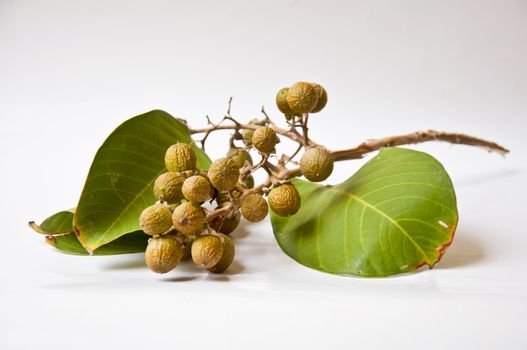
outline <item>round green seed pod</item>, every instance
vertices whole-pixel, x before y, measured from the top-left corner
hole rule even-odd
[[[195,264],[203,268],[210,268],[216,265],[220,260],[223,254],[223,245],[222,240],[218,237],[214,235],[204,235],[195,239],[192,244],[191,251],[192,259]]]
[[[262,195],[255,193],[246,196],[242,198],[241,203],[241,213],[246,220],[253,222],[257,222],[262,220],[266,217],[268,213],[269,207],[267,202]]]
[[[204,210],[199,206],[189,202],[186,202],[181,204],[175,208],[172,214],[172,222],[177,231],[183,234],[189,235],[193,235],[199,232],[203,226],[205,222],[206,216]]]
[[[262,126],[255,130],[252,138],[252,142],[253,146],[261,152],[265,153],[269,153],[273,151],[277,143],[281,142],[280,141],[274,130],[271,128],[266,126]]]
[[[305,82],[297,82],[290,87],[287,96],[287,101],[291,109],[295,113],[308,113],[315,108],[318,102],[319,96],[318,92],[311,83]]]
[[[210,223],[209,221],[209,227],[213,229],[218,232],[225,234],[229,234],[233,232],[238,226],[240,222],[241,215],[238,210],[232,210],[229,214],[215,217]]]
[[[254,177],[250,174],[246,176],[241,183],[242,186],[247,189],[252,188],[253,188],[255,184]]]
[[[167,232],[172,226],[172,214],[168,208],[161,204],[154,204],[144,209],[141,214],[139,220],[140,226],[143,231],[147,234],[152,235],[158,235]]]
[[[252,145],[252,137],[254,133],[254,129],[245,129],[243,130],[242,131],[242,140],[245,145],[248,146]]]
[[[234,259],[235,253],[235,247],[233,241],[227,236],[222,234],[218,234],[222,244],[223,250],[222,256],[218,262],[212,267],[207,269],[211,272],[216,273],[220,273],[226,270],[232,263]]]
[[[234,161],[228,158],[220,158],[212,163],[208,171],[208,176],[211,183],[217,190],[222,191],[228,191],[234,188],[238,181],[240,174],[239,170]]]
[[[197,203],[206,201],[211,198],[213,193],[213,189],[208,179],[203,176],[199,175],[194,175],[184,180],[182,187],[182,191],[183,195],[188,201]]]
[[[160,236],[149,239],[145,254],[145,261],[148,267],[153,271],[157,273],[167,273],[176,267],[183,255],[183,251],[180,243],[170,236]]]
[[[268,198],[268,202],[270,207],[273,212],[280,216],[289,216],[293,215],[298,212],[300,208],[301,200],[300,195],[295,186],[288,183],[289,184],[284,184],[274,188],[269,192]]]
[[[295,113],[290,107],[287,101],[287,95],[289,90],[290,89],[286,87],[279,90],[276,96],[276,103],[279,110],[286,115],[286,119],[289,115],[289,120],[291,116],[295,114]]]
[[[303,176],[310,181],[315,182],[323,181],[328,178],[331,174],[333,170],[334,165],[334,161],[332,155],[326,148],[319,146],[316,147],[312,147],[306,150],[302,156],[300,162],[300,169]]]
[[[236,165],[238,168],[242,168],[248,161],[251,166],[253,163],[252,159],[249,153],[245,150],[237,148],[230,148],[227,154],[227,158],[229,158],[234,161]]]
[[[326,106],[328,99],[327,92],[321,85],[314,83],[312,84],[316,91],[318,95],[318,101],[316,105],[310,112],[311,113],[315,113],[319,112]]]
[[[183,197],[182,190],[182,186],[185,179],[180,173],[174,172],[167,172],[160,175],[155,181],[153,187],[153,191],[155,195],[159,200],[167,202],[171,204],[179,202]]]
[[[166,168],[170,171],[180,172],[188,170],[192,170],[196,168],[196,156],[194,151],[191,145],[183,143],[178,143],[173,145],[168,148],[165,154],[165,162]]]

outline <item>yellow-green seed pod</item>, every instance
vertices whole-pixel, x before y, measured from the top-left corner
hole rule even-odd
[[[209,227],[213,229],[218,232],[225,234],[229,234],[235,230],[238,226],[240,222],[241,215],[238,210],[232,210],[229,214],[215,217],[210,223],[209,221]],[[220,207],[216,208],[217,209]]]
[[[254,129],[246,129],[242,130],[242,139],[243,143],[247,146],[250,146],[252,143],[252,138],[254,131]]]
[[[212,163],[208,171],[208,176],[211,183],[217,190],[222,191],[228,191],[234,188],[238,181],[240,174],[239,170],[234,161],[228,158],[220,158]]]
[[[167,273],[176,267],[183,255],[183,251],[180,243],[171,236],[160,236],[149,239],[145,254],[145,261],[148,267],[153,271],[157,273]]]
[[[183,143],[178,143],[173,145],[168,148],[165,154],[165,162],[166,168],[170,171],[180,172],[188,170],[192,170],[196,168],[196,156],[194,151],[191,145]]]
[[[182,191],[183,195],[188,201],[197,203],[206,201],[211,198],[213,193],[213,189],[208,179],[203,176],[199,175],[195,175],[190,177],[185,180],[182,187]]]
[[[204,210],[199,206],[189,202],[186,202],[181,204],[175,208],[172,214],[172,222],[177,231],[187,235],[193,235],[199,232],[202,228],[205,222],[206,216]]]
[[[330,152],[325,148],[320,146],[315,146],[317,147],[312,147],[306,150],[302,156],[300,162],[300,169],[303,176],[310,181],[315,182],[323,181],[328,178],[331,174],[333,170],[334,165],[334,161],[332,156]]]
[[[252,145],[262,153],[269,153],[273,151],[276,145],[280,140],[273,129],[266,126],[262,126],[255,130],[252,139]]]
[[[262,195],[255,193],[242,197],[241,204],[241,213],[246,220],[253,222],[257,222],[263,220],[267,216],[269,207],[267,202]]]
[[[167,232],[172,226],[172,214],[168,208],[161,204],[154,204],[144,209],[141,214],[139,220],[140,226],[143,231],[147,234],[152,235],[158,235]]]
[[[283,88],[277,93],[276,98],[276,103],[279,110],[286,115],[286,119],[288,116],[289,118],[296,113],[291,109],[287,101],[287,96],[289,89],[289,88],[285,87],[287,88]]]
[[[315,113],[319,112],[326,106],[328,99],[327,93],[326,91],[321,85],[313,83],[314,84],[312,84],[315,89],[317,93],[319,98],[318,99],[317,105],[309,112],[311,113]]]
[[[245,150],[237,148],[230,148],[227,154],[227,158],[229,158],[234,161],[236,165],[238,168],[242,168],[246,163],[247,161],[251,166],[253,163],[252,159],[249,153]]]
[[[249,174],[250,175],[245,176],[245,177],[241,183],[242,186],[247,189],[252,188],[253,188],[255,183],[254,178],[253,176]]]
[[[268,199],[268,203],[270,207],[273,212],[280,216],[288,216],[293,215],[298,212],[300,208],[301,200],[299,193],[294,185],[287,183],[289,184],[283,184],[279,186],[274,188],[269,192]]]
[[[155,195],[159,200],[168,202],[170,204],[179,202],[183,197],[182,190],[182,186],[185,179],[180,173],[174,172],[167,172],[160,175],[154,182],[153,191]]]
[[[220,273],[226,270],[232,263],[234,259],[235,253],[235,247],[233,241],[227,236],[222,234],[218,234],[222,244],[223,250],[222,255],[219,261],[212,267],[207,269],[211,272],[216,273]]]
[[[195,264],[203,268],[210,268],[216,265],[220,260],[223,254],[223,245],[222,240],[218,237],[214,235],[204,235],[195,239],[192,244],[191,251],[192,258]]]
[[[288,92],[287,97],[287,101],[292,111],[296,113],[308,113],[315,108],[318,102],[319,96],[317,91],[311,83],[307,82],[297,82],[291,86]]]

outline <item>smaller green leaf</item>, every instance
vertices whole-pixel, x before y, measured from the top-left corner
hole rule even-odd
[[[145,250],[150,236],[146,235],[143,231],[136,231],[122,236],[119,238],[95,250],[92,255],[111,255],[144,252]],[[57,236],[50,236],[46,237],[46,242],[50,244],[62,252],[75,255],[89,255],[88,253],[81,244],[74,233]]]
[[[38,226],[34,221],[29,221],[29,226],[36,232],[41,234],[50,235],[62,234],[66,233],[70,233],[74,231],[73,226],[73,219],[74,215],[73,210],[69,211],[61,211],[51,216],[46,219]]]
[[[62,211],[52,215],[46,219],[38,226],[34,221],[29,222],[29,226],[38,233],[47,235],[46,242],[52,245],[59,250],[65,253],[77,255],[90,255],[79,241],[73,229],[73,223],[74,209],[65,211]],[[141,252],[145,251],[148,240],[150,236],[146,235],[143,231],[140,230],[128,233],[113,241],[95,250],[92,255],[108,255],[132,253]]]

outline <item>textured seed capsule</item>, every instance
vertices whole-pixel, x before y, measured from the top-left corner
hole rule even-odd
[[[208,268],[209,271],[215,273],[220,273],[226,270],[232,263],[234,259],[235,253],[235,248],[234,244],[231,239],[227,236],[222,234],[218,234],[221,241],[223,250],[222,255],[219,261],[212,267]]]
[[[145,253],[145,261],[148,267],[153,271],[157,273],[166,273],[174,269],[182,258],[183,252],[181,245],[172,236],[160,236],[158,237],[154,237],[149,240]]]
[[[182,172],[180,171],[192,170],[196,168],[196,155],[190,144],[178,143],[173,145],[168,148],[165,154],[165,163],[166,167],[169,171]]]
[[[235,230],[238,226],[240,222],[241,215],[238,210],[232,210],[228,215],[224,216],[218,216],[213,219],[209,224],[210,228],[211,228],[218,232],[225,234],[229,234]]]
[[[191,251],[192,258],[195,264],[203,268],[210,268],[216,265],[220,260],[223,254],[223,246],[222,242],[220,238],[214,235],[204,235],[195,239],[192,244]]]
[[[252,193],[242,198],[241,203],[241,212],[244,218],[252,222],[257,222],[263,220],[267,216],[268,212],[268,204],[261,194]]]
[[[300,207],[301,201],[300,195],[294,185],[287,183],[274,188],[271,190],[268,196],[268,202],[270,207],[273,212],[280,216],[288,216],[293,215],[298,211]]]
[[[141,214],[139,220],[140,226],[142,230],[146,233],[150,235],[158,235],[164,233],[169,230],[172,226],[172,214],[168,208],[161,204],[154,204],[144,209]]]
[[[176,207],[172,215],[172,222],[177,231],[187,235],[193,235],[200,231],[204,224],[206,216],[204,211],[201,207],[196,205],[189,202],[185,202]]]
[[[307,113],[314,109],[318,102],[319,96],[317,91],[311,83],[305,82],[297,82],[290,87],[287,96],[287,101],[292,111],[296,113]]]
[[[269,153],[273,151],[277,143],[281,142],[280,141],[274,130],[270,127],[262,126],[255,130],[252,138],[252,142],[253,146],[261,152],[265,153]]]
[[[195,175],[190,177],[185,180],[182,187],[182,191],[183,195],[188,201],[197,203],[206,201],[211,198],[213,191],[212,186],[207,178],[203,176],[199,175]]]
[[[156,179],[154,183],[153,190],[155,195],[159,200],[168,202],[169,203],[176,203],[180,201],[183,197],[182,190],[182,186],[185,179],[180,173],[174,172],[167,172],[162,174]]]
[[[312,84],[316,91],[318,95],[318,101],[316,105],[310,112],[311,113],[315,113],[319,112],[326,106],[328,98],[326,90],[321,86],[321,85],[313,83],[315,84]]]
[[[287,116],[291,116],[296,113],[293,112],[293,111],[290,107],[287,101],[287,96],[289,89],[289,88],[285,87],[287,88],[283,88],[277,93],[276,98],[276,103],[279,110]]]
[[[324,147],[317,146],[307,149],[301,158],[300,163],[300,169],[303,176],[310,181],[315,182],[323,181],[329,177],[333,171],[334,163],[333,157],[332,157],[330,152]]]
[[[212,163],[208,171],[209,180],[214,187],[220,191],[228,191],[235,187],[238,181],[240,174],[239,170],[235,163],[231,159],[227,158],[220,158]]]
[[[246,150],[235,148],[230,148],[227,154],[227,158],[229,158],[234,161],[234,162],[238,168],[242,168],[246,163],[247,162],[251,165],[253,164],[252,159],[250,155]]]

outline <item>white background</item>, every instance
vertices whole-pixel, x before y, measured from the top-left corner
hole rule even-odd
[[[150,349],[251,349],[255,348],[342,349],[398,348],[411,349],[527,349],[527,300],[526,163],[527,96],[527,1],[470,1],[290,1],[32,1],[0,0],[0,184],[1,239],[0,244],[0,349],[99,349],[112,347]],[[115,257],[76,257],[57,253],[26,226],[29,219],[40,221],[51,213],[75,206],[92,159],[105,137],[125,119],[158,107],[203,127],[206,114],[217,120],[225,111],[228,98],[234,96],[233,114],[244,121],[258,116],[263,103],[274,117],[279,116],[273,102],[276,90],[299,80],[317,81],[326,87],[331,98],[325,111],[312,118],[312,137],[332,149],[351,147],[366,139],[431,128],[464,132],[497,141],[513,151],[505,158],[470,147],[430,144],[415,147],[433,154],[445,165],[457,190],[460,221],[455,241],[437,268],[385,279],[365,279],[333,276],[305,268],[284,255],[277,246],[268,221],[255,225],[242,225],[237,234],[237,263],[223,276],[209,276],[186,263],[167,275],[158,276],[145,269],[141,254]],[[330,182],[336,183],[350,176],[363,162],[339,163]],[[211,157],[220,157],[226,150],[226,142],[219,136],[211,139]]]

